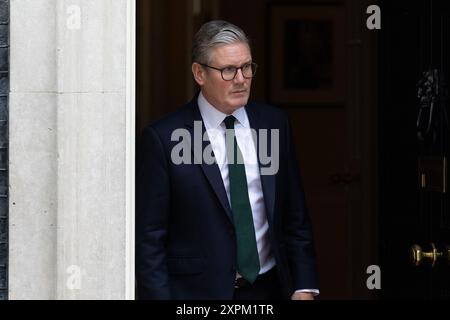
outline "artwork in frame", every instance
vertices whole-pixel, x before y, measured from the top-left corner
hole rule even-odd
[[[336,105],[340,106],[345,104],[346,88],[346,43],[345,30],[346,24],[344,7],[336,5],[271,5],[268,12],[269,24],[269,40],[270,73],[268,78],[269,100],[273,103],[280,105],[296,106],[325,105]]]

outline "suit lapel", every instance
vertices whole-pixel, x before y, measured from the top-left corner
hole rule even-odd
[[[254,104],[250,103],[246,108],[247,114],[251,128],[255,130],[259,141],[255,141],[260,171],[261,173],[261,168],[267,166],[261,163],[259,154],[260,150],[259,131],[261,129],[267,129],[267,135],[268,139],[267,144],[267,150],[271,150],[271,142],[270,127],[268,124],[266,119],[260,116],[260,113],[258,109]],[[275,198],[276,186],[275,179],[275,175],[260,175],[264,198],[267,214],[268,219],[272,222],[273,221]]]
[[[231,222],[233,221],[231,209],[218,165],[216,163],[212,164],[205,164],[202,158],[203,150],[210,145],[210,141],[204,141],[202,140],[202,152],[198,155],[201,159],[196,160],[201,163],[200,165],[202,170],[219,200],[227,215]],[[272,222],[274,213],[275,195],[276,190],[275,175],[260,175],[266,210],[268,219]],[[271,150],[270,126],[267,122],[267,120],[260,116],[260,114],[257,108],[254,104],[249,104],[246,108],[246,110],[250,125],[252,129],[256,130],[257,136],[259,139],[258,132],[259,129],[268,129],[268,143],[267,150]],[[190,104],[192,111],[185,124],[189,131],[193,139],[195,138],[194,131],[194,121],[201,121],[201,131],[202,137],[204,132],[206,131],[197,103],[198,94],[196,95]],[[255,141],[259,165],[260,169],[266,165],[262,164],[259,155],[259,149],[260,145],[259,141]],[[194,141],[192,139],[191,147],[193,156],[196,157],[194,150]]]
[[[201,121],[201,138],[206,130],[197,104],[197,99],[198,95],[197,94],[191,102],[192,116],[186,122],[186,126],[190,132],[192,138],[191,145],[192,155],[198,159],[196,163],[200,163],[201,168],[206,177],[219,200],[227,215],[231,222],[233,221],[231,208],[228,199],[220,171],[217,163],[210,164],[206,164],[203,160],[203,151],[210,145],[209,138],[207,142],[202,140],[202,147],[201,152],[195,152],[194,147],[195,147],[194,140],[196,138],[194,134],[194,121]]]

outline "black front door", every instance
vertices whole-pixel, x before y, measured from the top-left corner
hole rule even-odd
[[[450,253],[446,247],[450,245],[450,213],[448,185],[449,132],[448,125],[450,107],[447,98],[450,75],[450,2],[442,0],[400,1],[381,1],[383,25],[380,34],[380,56],[379,67],[380,73],[379,128],[379,218],[380,260],[382,276],[381,298],[450,298]]]

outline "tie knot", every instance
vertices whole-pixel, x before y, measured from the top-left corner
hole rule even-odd
[[[232,116],[227,116],[224,120],[225,125],[227,129],[234,129],[234,124],[236,119],[235,117],[231,115]]]

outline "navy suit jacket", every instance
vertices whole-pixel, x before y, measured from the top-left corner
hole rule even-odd
[[[236,272],[236,241],[231,211],[218,164],[174,164],[171,160],[172,148],[180,141],[171,141],[172,131],[183,127],[194,137],[194,121],[202,121],[196,96],[190,103],[146,128],[143,133],[136,178],[137,195],[136,202],[136,274],[138,299],[232,299]],[[318,288],[315,257],[311,225],[296,159],[288,117],[277,108],[262,104],[250,103],[245,107],[252,129],[279,129],[279,171],[273,175],[261,175],[261,180],[268,221],[270,242],[284,296],[288,299],[294,290]],[[207,140],[202,147],[209,145]]]

